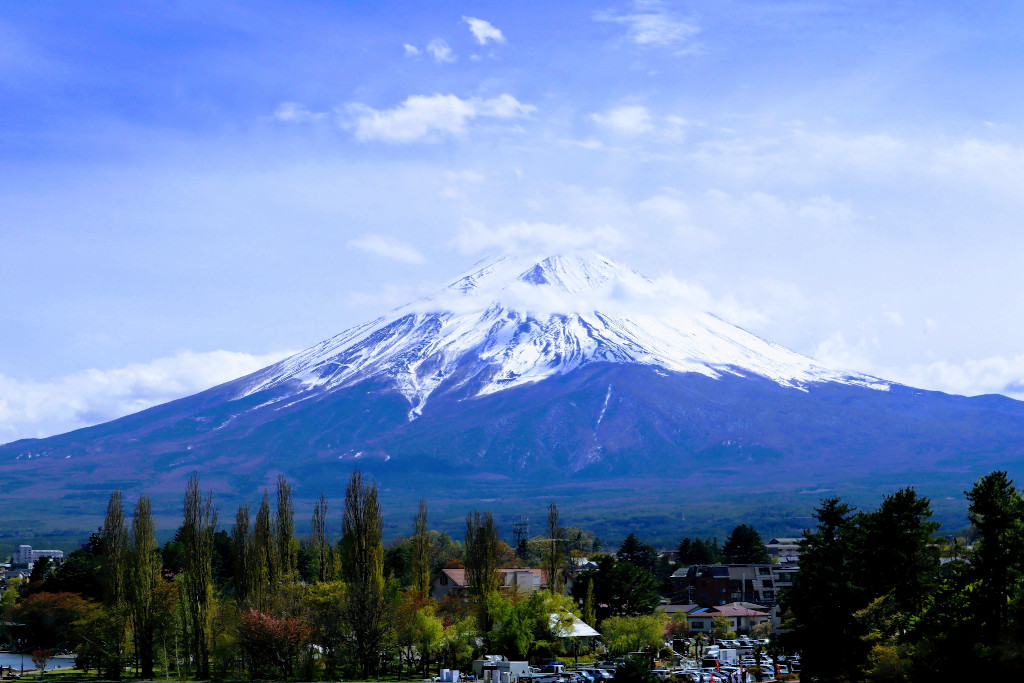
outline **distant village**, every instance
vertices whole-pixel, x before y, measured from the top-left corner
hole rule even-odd
[[[553,502],[539,534],[530,535],[527,524],[515,524],[510,545],[502,541],[491,512],[471,512],[461,541],[429,528],[427,503],[422,499],[409,536],[385,544],[376,484],[354,471],[345,493],[339,538],[331,534],[326,497],[314,506],[309,536],[296,537],[290,484],[281,476],[273,496],[267,491],[254,514],[242,503],[228,529],[222,528],[212,498],[194,474],[186,491],[183,521],[171,540],[157,545],[149,499],[140,495],[129,520],[120,491],[112,493],[103,526],[72,554],[21,545],[2,569],[0,644],[30,655],[41,672],[58,652],[73,653],[74,666],[107,679],[170,677],[193,679],[367,680],[378,676],[455,682],[466,676],[490,683],[594,683],[612,676],[621,683],[653,683],[670,677],[686,683],[732,683],[795,677],[841,683],[926,680],[951,663],[987,656],[994,670],[1013,674],[1024,644],[1016,635],[1024,624],[1024,498],[1003,471],[981,477],[967,493],[971,526],[963,535],[941,536],[927,500],[908,487],[885,496],[875,510],[855,510],[837,497],[822,499],[802,537],[764,539],[750,525],[740,524],[724,540],[684,537],[675,548],[656,549],[631,533],[617,549],[604,549],[591,532],[564,524]]]

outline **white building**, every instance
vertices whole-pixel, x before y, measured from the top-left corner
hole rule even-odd
[[[12,567],[24,567],[30,570],[35,562],[45,557],[50,558],[51,562],[61,564],[64,560],[64,552],[60,550],[35,550],[29,545],[19,545],[17,552],[13,555]]]

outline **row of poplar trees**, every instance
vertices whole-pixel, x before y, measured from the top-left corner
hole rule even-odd
[[[310,541],[317,584],[312,587],[301,587],[298,574],[299,541],[294,534],[294,510],[289,483],[279,476],[273,512],[267,492],[251,523],[249,505],[239,506],[231,533],[235,639],[246,646],[249,674],[254,677],[261,670],[278,670],[291,677],[294,651],[275,661],[258,661],[292,642],[297,646],[314,635],[311,620],[292,617],[310,606],[317,611],[316,626],[330,677],[335,675],[342,645],[355,660],[364,677],[371,675],[379,662],[380,645],[388,628],[381,513],[376,486],[355,470],[347,486],[342,521],[342,542],[337,550],[327,535],[328,502],[322,495],[314,510]],[[164,574],[149,497],[141,495],[128,524],[121,491],[112,492],[98,539],[104,617],[99,622],[79,625],[80,651],[84,665],[98,667],[106,678],[120,678],[131,645],[141,679],[153,679],[158,643],[166,653],[168,633],[172,637],[176,663],[180,651],[186,672],[200,679],[210,679],[216,630],[223,630],[223,615],[214,594],[213,567],[218,518],[210,493],[201,492],[199,477],[193,472],[184,495],[183,521],[175,538],[181,543],[183,562],[172,582]],[[425,503],[421,501],[414,541],[413,572],[417,590],[429,590],[429,543]]]

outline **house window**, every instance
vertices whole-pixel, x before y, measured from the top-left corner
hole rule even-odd
[[[448,579],[447,575],[443,574],[440,577],[440,582],[439,580],[440,585],[445,586],[449,585],[448,584]]]
[[[690,626],[691,630],[704,630],[704,621],[691,621]]]

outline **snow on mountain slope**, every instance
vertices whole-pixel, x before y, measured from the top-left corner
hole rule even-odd
[[[484,395],[566,373],[592,362],[630,363],[656,366],[671,371],[718,377],[725,373],[761,375],[785,386],[800,388],[814,382],[836,382],[886,390],[890,384],[876,378],[833,371],[804,356],[764,340],[709,313],[687,309],[686,301],[672,300],[640,274],[600,255],[554,256],[538,260],[504,257],[482,264],[432,296],[397,309],[389,315],[351,329],[251,376],[239,398],[268,388],[296,382],[302,387],[296,401],[373,377],[388,377],[411,403],[410,420],[419,415],[433,392],[440,387],[470,387],[475,395]]]

